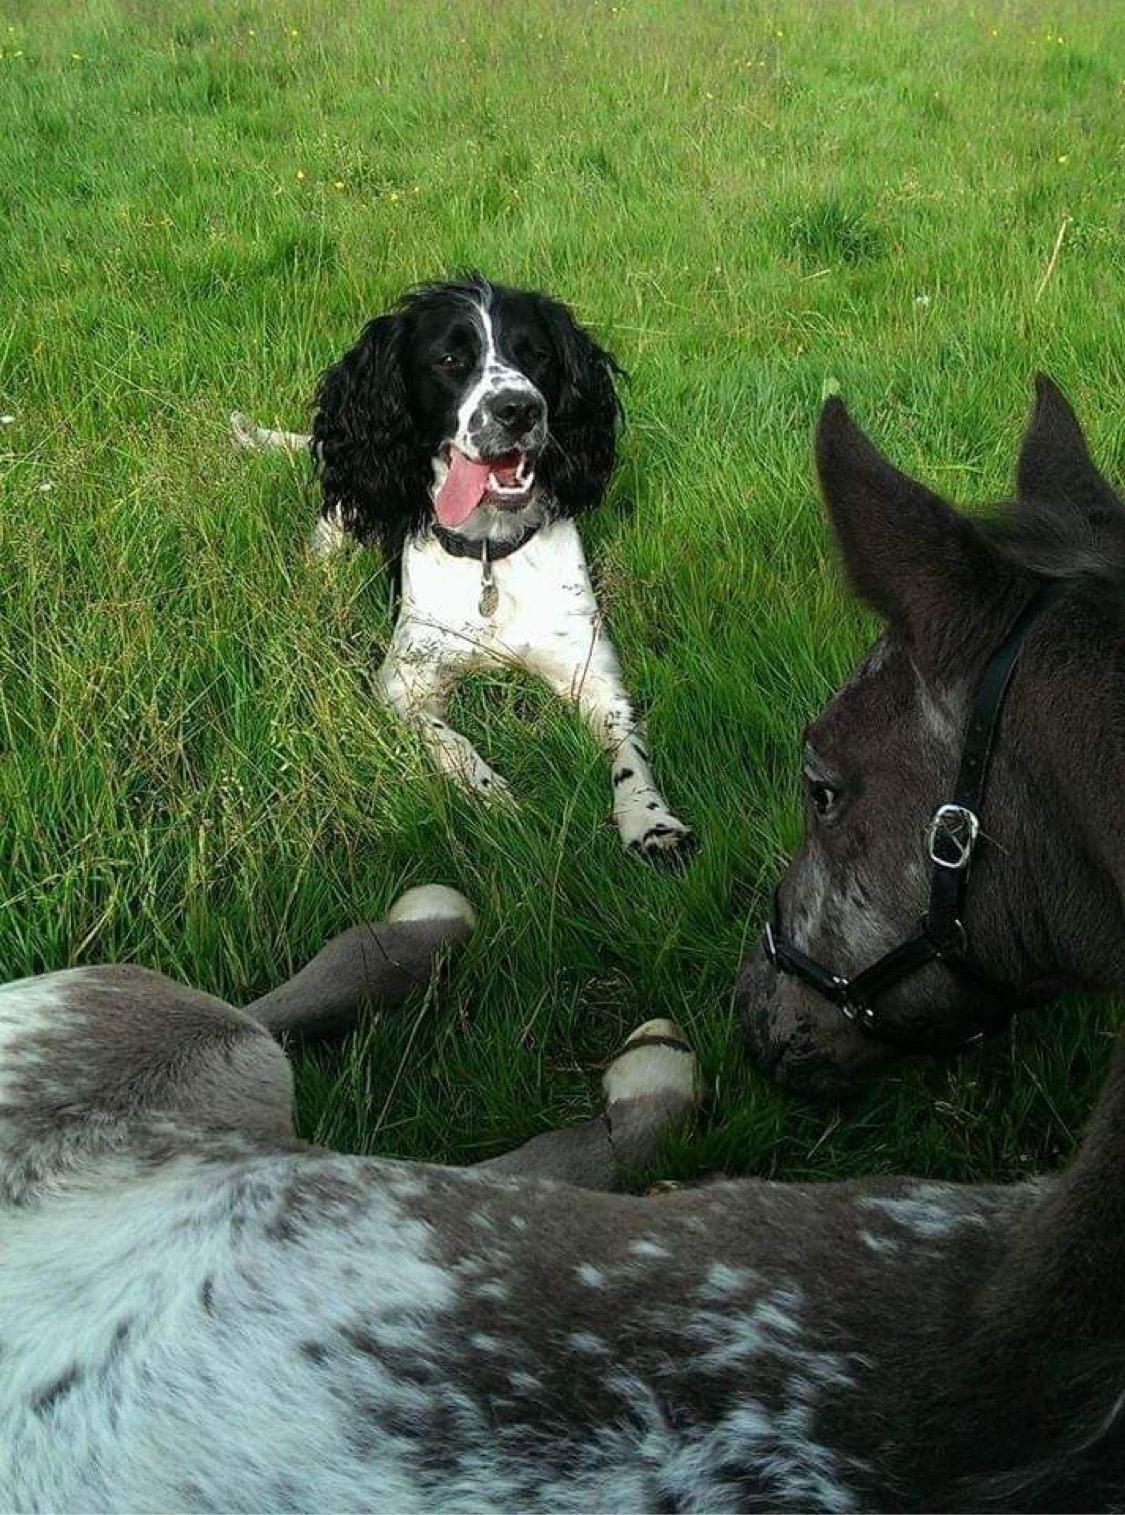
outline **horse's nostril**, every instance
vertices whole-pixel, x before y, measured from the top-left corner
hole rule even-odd
[[[760,953],[744,963],[738,977],[735,993],[744,1039],[756,1060],[769,1071],[780,1056],[780,1044],[772,1034],[773,1028],[772,1004],[777,985],[777,973]]]
[[[841,1063],[818,1046],[815,1034],[800,1016],[784,1012],[785,1008],[777,999],[778,975],[762,956],[744,965],[735,994],[740,1005],[743,1038],[749,1054],[757,1067],[784,1087],[806,1099],[818,1101],[842,1099],[856,1088],[856,1070]]]
[[[765,1012],[745,1009],[742,1016],[743,1036],[749,1052],[754,1061],[763,1072],[773,1075],[782,1057],[785,1044],[771,1036],[768,1016]]]

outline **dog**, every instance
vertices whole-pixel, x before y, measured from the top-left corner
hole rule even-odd
[[[392,709],[419,733],[440,771],[482,797],[508,794],[508,785],[444,718],[454,684],[474,668],[515,664],[533,673],[579,710],[611,758],[614,818],[624,847],[653,860],[681,860],[695,847],[693,831],[673,814],[652,777],[645,734],[633,710],[592,588],[575,517],[600,505],[614,467],[621,408],[615,385],[622,369],[559,302],[543,294],[496,285],[476,273],[457,280],[420,286],[366,326],[356,344],[320,378],[312,437],[260,427],[237,411],[231,418],[235,438],[243,447],[310,447],[323,484],[323,505],[311,546],[322,555],[351,540],[379,545],[398,570],[401,599],[398,621],[378,680],[381,694]]]

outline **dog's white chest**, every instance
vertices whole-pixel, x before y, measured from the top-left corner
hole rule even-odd
[[[525,547],[493,564],[494,609],[481,599],[484,580],[481,561],[450,556],[433,537],[406,545],[402,567],[403,606],[379,680],[388,705],[416,727],[441,769],[476,794],[494,797],[508,792],[506,783],[446,720],[447,697],[464,674],[483,665],[517,666],[545,681],[559,696],[579,707],[601,745],[612,755],[614,815],[624,846],[653,857],[691,845],[690,831],[668,809],[653,779],[643,738],[625,690],[616,654],[603,628],[577,530],[569,519],[544,527]]]
[[[551,641],[589,640],[597,612],[581,542],[573,522],[566,520],[549,524],[518,551],[491,564],[494,609],[490,609],[483,563],[477,559],[451,557],[432,536],[406,544],[402,564],[402,605],[395,640],[407,632],[410,641],[437,644],[458,662],[521,661],[530,648],[540,648]]]

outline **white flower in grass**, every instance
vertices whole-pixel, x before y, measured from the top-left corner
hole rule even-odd
[[[930,294],[923,292],[916,296],[914,300],[915,306],[921,308],[928,307],[931,303],[931,298]]]
[[[43,493],[47,493],[53,490],[55,484],[50,480],[44,480],[36,486],[38,492]]]
[[[16,418],[11,414],[2,414],[0,417],[0,426],[8,426],[14,423]]]

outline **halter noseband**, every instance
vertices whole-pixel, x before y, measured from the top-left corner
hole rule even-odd
[[[1005,1027],[1020,1000],[1020,994],[973,961],[962,916],[974,852],[981,837],[980,812],[995,739],[1009,686],[1027,633],[1055,596],[1056,583],[1044,582],[1015,619],[982,676],[969,715],[953,798],[937,807],[926,833],[926,849],[932,868],[928,908],[916,932],[850,979],[834,972],[809,957],[783,935],[779,890],[774,891],[770,920],[764,931],[763,950],[773,967],[804,982],[832,1003],[867,1035],[912,1051],[935,1050],[935,1041],[886,1022],[873,1003],[882,992],[935,960],[1002,997],[996,1012],[977,1014],[976,1029],[956,1042],[943,1044],[946,1050],[956,1050]]]

